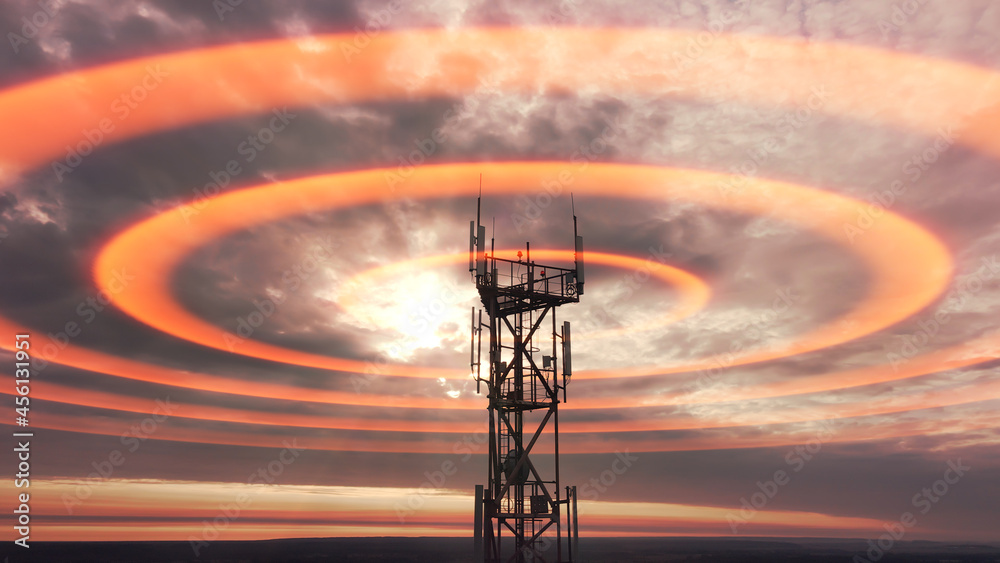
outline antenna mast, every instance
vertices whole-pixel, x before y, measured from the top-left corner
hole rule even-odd
[[[470,268],[489,322],[483,323],[483,310],[473,312],[471,369],[478,386],[486,383],[489,403],[490,431],[488,486],[476,485],[474,562],[535,561],[573,562],[578,559],[578,543],[576,487],[560,488],[559,463],[558,404],[565,401],[567,385],[572,374],[570,322],[557,326],[556,307],[578,302],[583,291],[583,250],[573,203],[575,255],[575,269],[536,264],[529,258],[498,258],[492,248],[489,256],[484,255],[485,227],[480,224],[481,190],[475,223],[470,226]],[[532,460],[541,456],[532,452],[542,435],[554,439],[554,474],[545,476],[547,463],[540,469]],[[482,329],[489,329],[489,379],[481,375]],[[542,326],[551,322],[550,332]]]

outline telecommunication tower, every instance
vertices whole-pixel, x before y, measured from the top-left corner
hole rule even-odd
[[[476,485],[474,562],[573,562],[578,556],[578,536],[575,486],[560,490],[559,463],[558,404],[566,401],[566,388],[572,374],[570,322],[557,326],[556,307],[578,302],[585,288],[582,237],[577,234],[577,221],[574,208],[575,267],[570,269],[532,263],[529,243],[524,254],[518,251],[516,259],[496,257],[492,238],[488,255],[485,248],[486,228],[481,223],[481,186],[476,221],[470,223],[470,247],[469,268],[481,298],[483,309],[472,308],[472,354],[470,361],[478,392],[485,383],[488,395],[490,448],[487,486]],[[554,447],[553,465],[536,466],[531,460],[541,458],[531,452],[542,435],[551,433]],[[483,328],[488,329],[489,379],[481,377]],[[544,327],[551,322],[551,333]]]

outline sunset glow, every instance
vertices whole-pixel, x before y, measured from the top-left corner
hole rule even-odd
[[[470,374],[470,308],[482,307],[467,270],[468,221],[479,211],[495,228],[495,256],[513,260],[529,240],[531,260],[554,268],[572,265],[574,221],[586,241],[587,294],[558,313],[573,324],[574,368],[558,421],[559,441],[543,435],[537,451],[561,451],[565,483],[581,486],[580,527],[591,537],[740,537],[876,538],[958,459],[975,467],[906,539],[994,541],[997,466],[1000,338],[1000,223],[996,166],[1000,158],[1000,66],[983,52],[909,43],[788,31],[748,12],[720,31],[709,14],[643,28],[609,13],[571,26],[440,20],[409,10],[358,46],[364,10],[301,34],[298,13],[275,31],[174,41],[176,48],[118,49],[84,57],[45,34],[34,48],[60,60],[57,73],[20,61],[0,92],[0,232],[1,275],[0,356],[18,362],[16,334],[31,334],[30,424],[4,420],[9,432],[32,431],[32,541],[190,541],[239,494],[252,499],[220,537],[227,539],[471,535],[472,487],[486,479],[487,396]],[[735,514],[780,471],[793,478],[749,516]],[[26,394],[9,385],[0,394],[8,402]],[[11,499],[20,492],[8,479],[0,488]],[[613,463],[636,454],[624,472]]]

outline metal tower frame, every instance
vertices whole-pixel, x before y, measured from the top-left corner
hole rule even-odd
[[[576,509],[576,487],[560,488],[559,467],[558,404],[566,401],[566,388],[572,373],[570,323],[564,321],[561,332],[557,330],[556,308],[563,304],[579,302],[584,289],[582,237],[576,234],[576,218],[574,209],[575,267],[570,269],[532,263],[528,244],[525,255],[518,251],[516,260],[496,257],[492,239],[489,255],[485,251],[485,227],[480,223],[481,193],[475,222],[470,222],[470,266],[484,309],[472,308],[472,352],[470,363],[478,388],[485,382],[489,398],[490,437],[488,487],[476,486],[474,562],[573,562],[578,554],[578,535]],[[550,425],[554,441],[554,474],[545,478],[532,461],[532,448]],[[489,379],[481,378],[482,329],[489,329]],[[508,534],[513,538],[514,551],[505,554],[500,541]],[[546,339],[551,341],[551,352],[536,362],[536,353],[542,353]],[[543,323],[551,319],[551,334],[547,335]],[[487,313],[488,323],[483,323],[483,310]],[[558,359],[561,355],[561,375]]]

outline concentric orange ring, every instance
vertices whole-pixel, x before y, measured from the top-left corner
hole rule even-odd
[[[961,143],[993,156],[1000,156],[1000,140],[994,135],[1000,115],[994,113],[967,120],[971,112],[1000,98],[1000,76],[993,70],[962,63],[842,43],[818,43],[800,39],[720,34],[719,40],[705,46],[696,66],[677,73],[672,54],[683,51],[699,32],[679,29],[546,27],[540,28],[421,29],[379,33],[357,58],[346,58],[339,47],[354,40],[348,33],[310,37],[308,47],[295,39],[233,44],[134,59],[32,82],[0,92],[0,120],[13,130],[44,133],[0,139],[0,183],[6,184],[22,172],[44,164],[83,140],[82,132],[98,126],[104,116],[93,110],[106,107],[149,74],[160,79],[147,102],[136,106],[103,137],[101,143],[113,143],[153,132],[222,118],[268,112],[273,107],[465,95],[482,88],[513,93],[564,92],[658,96],[694,100],[705,96],[751,103],[809,107],[810,99],[823,94],[822,113],[872,121],[935,136],[941,128],[966,124]],[[743,78],[737,89],[729,79],[735,72]],[[203,88],[206,79],[219,88]]]
[[[569,420],[560,423],[561,431],[567,434],[596,433],[604,434],[726,428],[740,427],[748,424],[749,417],[756,426],[815,422],[825,420],[894,414],[924,409],[959,406],[1000,398],[1000,379],[981,384],[972,384],[950,389],[918,392],[909,395],[884,397],[859,405],[830,404],[814,407],[791,409],[783,412],[745,413],[734,416],[707,418],[688,415],[680,419],[668,419],[658,416],[620,420],[590,422]],[[235,423],[282,427],[412,433],[470,433],[483,426],[486,422],[466,423],[451,421],[366,418],[261,411],[248,409],[187,404],[175,402],[172,416],[200,421]],[[47,401],[131,413],[144,413],[148,411],[148,400],[125,397],[112,393],[74,389],[56,384],[40,383],[35,388]],[[14,395],[14,390],[0,390],[2,394]]]
[[[831,193],[790,183],[759,179],[755,190],[725,195],[712,188],[723,176],[711,172],[647,166],[593,163],[574,177],[574,191],[582,197],[614,193],[617,197],[690,202],[731,211],[771,215],[832,240],[855,252],[873,273],[874,281],[865,299],[837,323],[828,324],[786,346],[749,352],[741,357],[718,356],[684,364],[617,369],[612,372],[582,371],[576,377],[586,379],[676,373],[769,360],[836,345],[895,324],[922,309],[942,292],[950,280],[951,258],[941,243],[925,229],[888,211],[866,234],[866,244],[852,246],[844,240],[843,225],[869,204]],[[304,178],[235,191],[209,199],[195,217],[182,205],[128,228],[109,242],[95,260],[94,277],[99,288],[110,290],[123,267],[141,273],[126,291],[113,296],[116,305],[126,313],[163,332],[210,347],[257,358],[330,370],[364,373],[366,362],[292,350],[254,340],[244,340],[237,349],[232,346],[234,336],[184,310],[174,299],[169,285],[175,268],[190,253],[213,240],[237,230],[295,215],[375,202],[387,170],[377,169]],[[506,162],[434,165],[417,168],[408,179],[405,192],[408,197],[452,197],[475,194],[477,172],[500,186],[494,193],[518,193],[564,170],[565,162]],[[469,376],[465,370],[398,365],[383,367],[385,375],[432,378],[463,379]]]
[[[656,439],[611,439],[564,441],[559,444],[561,453],[612,453],[626,449],[635,452],[644,452],[777,447],[801,444],[816,437],[814,429],[800,432],[793,436],[766,433],[733,442],[731,435],[714,436],[708,439],[682,438],[674,440]],[[823,442],[852,442],[910,436],[921,436],[995,428],[1000,421],[1000,415],[992,412],[978,420],[968,420],[958,416],[948,416],[949,430],[944,430],[934,421],[900,423],[861,428],[835,435]],[[310,436],[296,436],[299,447],[316,450],[409,453],[455,453],[455,438],[417,441],[411,438],[401,439],[369,440],[364,438],[337,438]],[[166,427],[158,431],[148,439],[211,444],[283,448],[282,441],[289,438],[284,434],[267,434],[214,430]],[[37,413],[38,424],[33,426],[78,433],[121,436],[120,422],[101,419],[92,421],[86,428],[82,428],[74,417],[45,413]],[[534,451],[550,451],[549,443],[540,442]]]
[[[711,297],[711,290],[705,282],[693,274],[649,257],[643,259],[604,252],[587,251],[586,263],[615,267],[626,271],[645,272],[652,278],[656,278],[676,292],[676,305],[656,319],[640,324],[596,331],[574,331],[573,338],[577,341],[593,340],[607,336],[655,329],[688,317],[702,310]],[[397,262],[368,269],[352,276],[342,284],[343,290],[339,291],[338,305],[350,314],[356,309],[361,298],[360,289],[374,285],[381,279],[401,279],[405,275],[443,266],[453,266],[467,260],[466,253],[429,256]],[[557,260],[568,264],[574,260],[574,251],[534,249],[532,253],[535,260],[554,264]],[[516,250],[498,250],[495,255],[514,257]]]
[[[290,42],[269,42],[157,57],[112,65],[84,73],[84,78],[94,80],[84,102],[107,102],[146,65],[167,61],[189,70],[209,69],[224,82],[249,87],[250,95],[229,104],[178,98],[181,93],[194,91],[184,84],[163,89],[178,111],[141,110],[107,137],[110,143],[156,129],[201,121],[216,116],[250,113],[279,100],[307,103],[322,99],[355,100],[366,87],[381,88],[384,96],[443,94],[455,96],[471,86],[471,80],[428,85],[419,81],[419,65],[407,64],[406,58],[418,55],[441,57],[450,50],[467,57],[468,70],[486,70],[491,50],[523,51],[523,69],[505,68],[500,87],[516,86],[522,77],[539,78],[551,88],[561,84],[573,89],[588,81],[609,51],[615,53],[613,70],[628,74],[638,66],[655,65],[660,52],[664,63],[673,46],[681,48],[691,33],[659,30],[463,30],[458,43],[428,41],[428,35],[442,39],[440,31],[394,33],[377,37],[364,62],[374,67],[393,59],[399,82],[364,84],[364,80],[344,80],[338,92],[314,83],[302,88],[303,77],[321,76],[323,71],[348,70],[322,53],[336,51],[336,41],[350,38],[333,36],[315,40],[324,49],[300,50]],[[645,72],[642,80],[625,85],[625,91],[647,93],[664,83],[675,89],[671,94],[691,97],[707,76],[727,76],[717,67],[739,63],[741,73],[750,75],[749,87],[725,94],[753,102],[786,96],[793,104],[806,102],[810,83],[827,83],[841,96],[823,110],[849,116],[859,107],[858,99],[882,122],[931,134],[939,127],[953,124],[979,98],[996,99],[997,84],[995,72],[966,65],[837,44],[812,44],[768,38],[739,39],[741,43],[754,42],[753,61],[743,60],[747,52],[726,52],[732,42],[715,42],[708,50],[700,68],[673,82],[667,73]],[[38,139],[5,139],[0,167],[0,181],[57,155],[51,148],[79,140],[78,131],[93,124],[88,108],[102,104],[83,103],[60,112],[29,110],[36,99],[40,108],[62,107],[51,100],[74,86],[64,75],[0,93],[0,113],[11,120],[43,118],[52,121],[43,127],[51,136]],[[573,77],[555,73],[534,55],[539,40],[549,47],[564,45],[586,50],[588,67]],[[1000,155],[1000,143],[995,136],[997,115],[971,123],[961,141],[990,155]],[[123,375],[134,363],[71,347],[60,357],[71,365],[96,367],[102,364]],[[976,363],[992,357],[984,354],[956,358],[952,349],[922,357],[911,374]],[[255,66],[295,68],[295,74],[253,85],[254,75],[238,67],[240,57],[265,53],[269,56],[253,59]],[[922,80],[929,67],[939,79],[923,98],[905,108],[895,103],[894,89],[912,94],[914,81]],[[432,51],[406,48],[414,44],[435,45]],[[879,79],[866,82],[867,69],[875,69]],[[808,67],[809,61],[824,60],[820,69]],[[165,376],[172,370],[149,367]],[[660,47],[645,53],[651,41]],[[199,382],[200,388],[220,385]],[[983,342],[993,344],[996,338],[982,338]],[[224,62],[235,63],[223,72]],[[870,380],[856,377],[858,385]],[[443,39],[456,39],[454,31]],[[17,326],[0,319],[0,325]],[[525,74],[525,69],[541,70]]]

